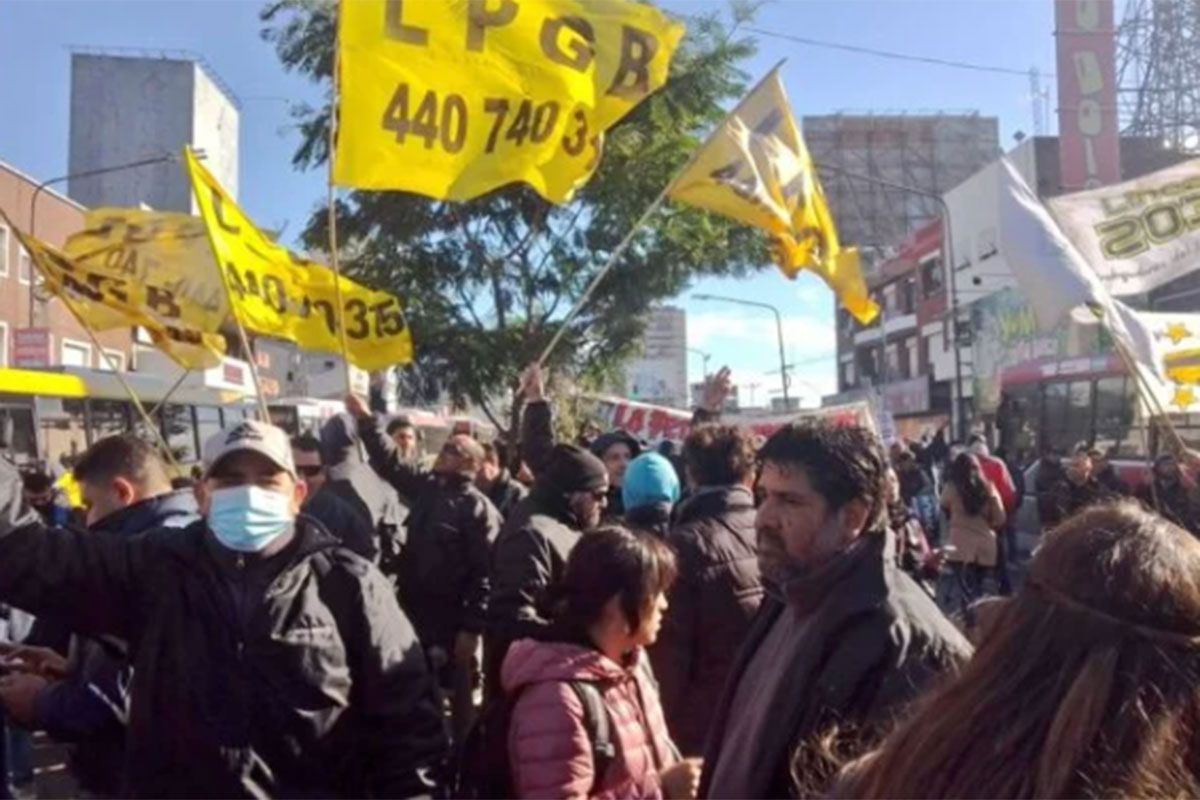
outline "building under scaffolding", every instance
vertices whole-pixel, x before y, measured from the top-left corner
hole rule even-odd
[[[931,195],[942,195],[999,155],[998,119],[971,113],[916,113],[888,112],[804,117],[802,124],[804,136],[816,163],[843,242],[860,247],[870,265],[910,233],[941,214],[936,199],[911,191],[891,188],[846,174],[852,173],[909,187]]]
[[[1151,137],[1163,142],[1168,149],[1192,152],[1200,151],[1200,0],[1127,0],[1123,19],[1118,30],[1118,102],[1124,134]]]

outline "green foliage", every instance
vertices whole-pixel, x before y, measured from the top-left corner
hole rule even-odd
[[[737,66],[755,50],[750,40],[737,39],[717,14],[688,20],[688,34],[674,60],[667,85],[608,131],[599,170],[571,204],[553,207],[523,185],[512,185],[465,203],[446,203],[403,192],[351,192],[338,204],[339,236],[348,254],[346,272],[361,281],[401,295],[418,352],[418,366],[406,376],[410,401],[445,389],[455,402],[478,402],[502,429],[494,403],[515,385],[520,369],[539,354],[616,245],[746,87],[747,77]],[[668,203],[652,218],[567,332],[549,364],[578,377],[604,375],[632,355],[642,333],[644,313],[656,302],[675,296],[697,277],[743,275],[769,262],[765,242],[759,233],[712,215]],[[263,36],[274,45],[284,66],[328,85],[333,52],[336,7],[326,0],[279,0],[262,10]],[[328,109],[296,108],[302,140],[293,160],[298,168],[315,168],[327,160]],[[303,237],[309,246],[322,249],[327,241],[327,219],[324,210],[311,218]],[[751,11],[743,2],[731,9],[736,27]]]

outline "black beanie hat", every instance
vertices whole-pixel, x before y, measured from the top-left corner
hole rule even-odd
[[[600,491],[607,488],[607,472],[603,462],[586,450],[575,445],[558,444],[553,449],[546,465],[539,477],[539,482],[543,482],[547,489],[562,495],[584,491]]]
[[[615,429],[600,436],[591,443],[590,449],[592,453],[598,457],[603,458],[604,454],[608,449],[617,444],[624,444],[629,448],[631,457],[637,457],[642,451],[641,443],[637,439],[624,429]]]

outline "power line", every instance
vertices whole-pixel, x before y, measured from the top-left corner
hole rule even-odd
[[[1017,76],[1028,79],[1030,71],[1018,69],[903,53],[791,35],[749,26],[743,26],[743,30],[765,37],[786,40],[798,44],[895,60],[906,61],[967,70]],[[1053,73],[1045,73],[1042,77],[1053,78]]]

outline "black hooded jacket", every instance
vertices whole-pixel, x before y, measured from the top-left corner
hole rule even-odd
[[[407,522],[407,537],[400,551],[398,588],[402,604],[412,618],[423,646],[451,647],[458,632],[483,633],[488,598],[491,547],[501,527],[501,516],[491,502],[475,487],[470,476],[437,474],[401,460],[396,444],[385,434],[375,417],[359,419],[359,434],[369,454],[371,467],[398,492],[411,500],[411,512]]]
[[[373,565],[344,549],[315,522],[300,516],[292,539],[273,556],[247,557],[221,547],[201,520],[182,530],[159,530],[135,537],[109,537],[46,527],[22,500],[20,479],[12,465],[0,461],[0,599],[37,614],[55,615],[84,635],[113,635],[128,642],[134,668],[123,794],[146,797],[386,796],[407,797],[430,793],[446,753],[446,739],[423,655],[389,585]]]
[[[380,478],[368,465],[360,448],[356,424],[349,414],[339,414],[328,420],[321,430],[321,450],[327,474],[326,486],[317,494],[327,493],[337,496],[370,521],[374,533],[376,550],[379,554],[378,562],[387,574],[394,575],[396,558],[404,539],[404,525],[408,509],[395,490]]]

